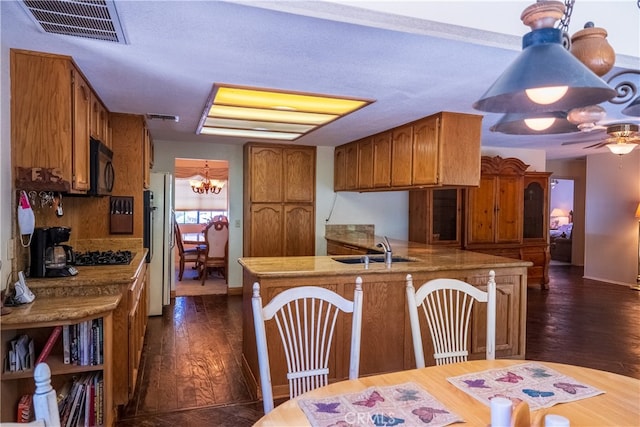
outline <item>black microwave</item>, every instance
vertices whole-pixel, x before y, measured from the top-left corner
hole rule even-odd
[[[115,178],[115,174],[112,161],[113,157],[113,152],[104,143],[91,137],[90,142],[90,187],[89,194],[99,196],[108,195],[112,192]]]

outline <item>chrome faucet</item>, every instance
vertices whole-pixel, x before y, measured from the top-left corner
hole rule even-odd
[[[383,248],[384,252],[384,256],[385,264],[388,266],[390,266],[392,262],[392,249],[389,241],[387,237],[385,236],[384,235],[384,240],[378,243],[377,247]]]

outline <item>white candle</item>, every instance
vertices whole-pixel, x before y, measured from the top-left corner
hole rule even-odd
[[[569,427],[570,425],[569,419],[559,415],[549,414],[545,416],[545,420],[544,425],[546,427]]]
[[[491,427],[509,427],[511,423],[512,407],[512,403],[509,399],[501,397],[495,397],[490,400],[491,418]]]

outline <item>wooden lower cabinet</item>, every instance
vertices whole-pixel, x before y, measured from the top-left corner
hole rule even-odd
[[[405,272],[396,272],[363,274],[363,308],[360,367],[360,376],[383,373],[415,368],[409,317],[406,309]],[[251,306],[252,286],[256,281],[260,283],[263,304],[267,304],[274,296],[286,289],[299,286],[316,285],[330,289],[349,299],[353,299],[356,275],[307,276],[288,273],[287,277],[259,276],[245,269],[243,273],[243,369],[250,391],[256,396],[260,395],[258,362]],[[496,358],[524,359],[525,355],[526,307],[526,267],[497,267],[496,272],[497,294],[497,307]],[[349,358],[351,334],[351,315],[342,314],[338,321],[329,368],[331,382],[348,378]],[[289,394],[284,355],[276,327],[268,322],[266,328],[274,398],[285,397]],[[460,278],[485,290],[488,279],[488,268],[470,269],[412,272],[416,288],[428,280],[439,277]],[[486,348],[486,310],[484,305],[478,304],[474,306],[470,336],[470,359],[480,359],[485,357]],[[431,340],[427,326],[423,324],[422,329],[426,365],[434,364]]]

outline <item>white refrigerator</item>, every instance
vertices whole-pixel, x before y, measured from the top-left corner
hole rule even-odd
[[[173,200],[173,176],[168,173],[150,173],[150,189],[153,194],[153,212],[151,241],[152,247],[152,255],[149,266],[150,270],[149,297],[149,315],[161,315],[163,306],[170,304],[170,292],[174,288],[175,274],[174,251],[175,244]]]

